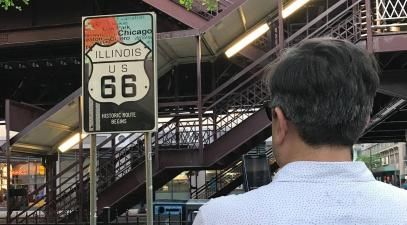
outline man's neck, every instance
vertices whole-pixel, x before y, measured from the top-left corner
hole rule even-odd
[[[296,161],[324,161],[328,162],[347,161],[352,161],[351,149],[349,147],[341,146],[320,146],[316,147],[310,146],[304,143],[302,143],[296,148],[296,152],[291,156],[289,161],[293,162]]]

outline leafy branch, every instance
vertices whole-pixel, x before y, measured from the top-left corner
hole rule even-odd
[[[208,12],[218,11],[218,1],[220,0],[200,0],[201,4],[204,6],[206,6]],[[191,10],[192,9],[193,3],[194,0],[178,0],[180,5],[184,6],[187,10]]]
[[[22,10],[22,6],[24,5],[26,6],[28,5],[30,0],[0,0],[0,7],[7,11],[10,8],[14,8],[20,11]]]
[[[357,161],[361,161],[365,163],[369,169],[374,170],[380,167],[381,167],[381,160],[379,156],[375,154],[370,156],[362,155],[358,156]]]

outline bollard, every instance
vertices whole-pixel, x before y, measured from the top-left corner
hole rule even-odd
[[[104,207],[103,210],[104,219],[103,217],[104,221],[104,224],[106,225],[110,224],[110,216],[111,218],[110,211],[110,207]]]

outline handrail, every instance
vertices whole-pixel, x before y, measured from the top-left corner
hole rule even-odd
[[[200,187],[195,190],[191,193],[191,197],[194,198],[198,198],[202,195],[201,193],[205,192],[206,195],[206,191],[209,187],[213,186],[214,183],[220,183],[220,179],[221,180],[226,177],[227,174],[232,171],[239,171],[238,168],[242,168],[243,163],[242,162],[241,160],[236,163],[231,164],[230,166],[222,170],[222,172],[216,176],[216,179],[210,180],[206,182]],[[267,158],[273,158],[273,153],[271,145],[265,152]],[[219,188],[220,185],[216,185],[217,189],[216,191],[220,191],[219,190],[224,187]]]
[[[222,169],[222,173],[218,174],[215,179],[210,180],[204,184],[199,188],[194,191],[191,195],[192,198],[196,198],[201,195],[199,194],[201,193],[210,187],[214,183],[218,183],[220,179],[224,178],[229,172],[237,168],[242,166],[242,161],[240,161],[238,162],[230,165],[233,165],[223,170]]]
[[[357,0],[352,3],[354,4],[352,4],[344,10],[338,14],[327,23],[326,26],[322,26],[318,28],[306,37],[303,39],[305,40],[311,37],[313,37],[324,29],[328,28],[329,25],[334,23],[342,16],[349,12],[349,10],[356,6],[356,5],[360,4],[362,0]]]
[[[31,204],[30,207],[27,208],[18,214],[13,218],[18,219],[19,215],[20,216],[28,211],[28,209],[32,208],[34,206],[42,200],[43,200],[48,197],[45,195],[43,196],[42,196]],[[54,188],[57,189],[61,187],[66,183],[75,177],[79,175],[79,171],[72,175],[63,182]],[[58,194],[56,196],[57,201],[56,201],[57,203],[59,199],[60,200],[58,196],[62,195],[67,189],[71,189],[73,186],[77,186],[79,181],[74,183],[73,183],[67,187]],[[38,208],[28,215],[26,214],[26,218],[28,216],[28,217],[34,214],[42,208],[51,203],[52,202],[47,202],[47,204],[45,204]],[[84,167],[84,171],[88,166],[90,165],[88,165]],[[86,176],[85,174],[84,179]]]
[[[45,198],[45,194],[44,196],[41,196],[41,198],[37,199],[34,203],[30,205],[15,216],[14,218],[11,218],[11,223],[14,219],[15,218],[17,218],[33,207],[37,203]],[[77,161],[76,161],[73,163],[58,174],[52,179],[53,182],[64,174],[66,173],[74,167],[80,163]],[[28,197],[29,199],[34,196],[32,195],[38,194],[38,192],[45,188],[47,188],[49,184],[48,185],[48,182],[42,185],[29,194]]]
[[[387,118],[388,118],[394,114],[394,112],[401,108],[405,106],[407,106],[407,100],[399,98],[394,98],[393,100],[377,113],[376,114],[370,121],[363,133],[364,134],[368,133],[370,131],[376,127],[378,125],[379,121],[381,121]]]

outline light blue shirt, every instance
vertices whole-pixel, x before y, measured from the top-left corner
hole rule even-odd
[[[272,183],[244,194],[217,198],[210,201],[201,208],[193,224],[198,225],[253,225],[257,224],[284,225],[363,225],[373,224],[382,225],[407,225],[407,191],[375,180],[372,174],[363,162],[309,162],[301,161],[287,164],[276,175]]]

